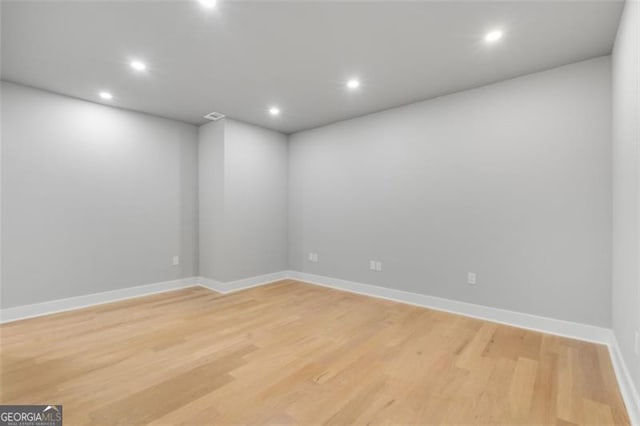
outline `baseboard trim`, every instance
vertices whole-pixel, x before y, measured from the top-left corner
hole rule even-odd
[[[197,284],[197,277],[186,278],[137,286],[104,292],[96,293],[51,301],[2,309],[0,311],[0,323],[6,323],[36,317],[79,309],[92,306],[159,293],[191,287]]]
[[[282,271],[228,282],[222,282],[202,277],[192,277],[132,287],[110,291],[9,308],[0,310],[0,323],[3,323],[106,303],[199,285],[214,291],[225,294],[264,285],[285,279],[294,279],[313,284],[359,294],[448,312],[566,337],[606,344],[613,344],[613,335],[610,329],[567,321],[543,317],[447,299],[399,290],[296,271]]]
[[[288,278],[288,270],[227,282],[221,282],[201,277],[192,277],[125,288],[116,290],[85,295],[4,309],[0,309],[0,324],[74,310],[97,305],[139,297],[196,286],[201,286],[217,292],[225,294],[271,283],[280,280]]]
[[[612,334],[612,338],[609,348],[610,356],[624,402],[632,425],[640,426],[640,394],[633,381],[623,357],[616,337]]]
[[[280,272],[271,273],[228,282],[223,282],[203,277],[197,277],[197,284],[201,286],[217,292],[225,294],[243,290],[272,283],[281,280],[289,278],[289,271],[278,271]]]
[[[294,271],[289,271],[289,278],[336,289],[364,295],[462,315],[489,321],[555,335],[604,344],[610,344],[612,334],[611,330],[606,328],[556,319],[463,302],[367,284]]]
[[[219,281],[199,276],[200,277],[196,277],[196,283],[197,285],[219,293],[225,293],[223,290],[223,283]]]

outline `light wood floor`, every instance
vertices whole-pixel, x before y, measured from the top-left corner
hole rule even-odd
[[[604,346],[552,336],[440,312],[352,294],[288,280],[225,296],[198,287],[1,325],[1,403],[63,404],[65,424],[266,424],[590,424],[629,424],[607,350]]]

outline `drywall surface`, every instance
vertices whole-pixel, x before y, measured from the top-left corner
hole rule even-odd
[[[229,263],[225,275],[226,280],[234,280],[283,270],[287,270],[287,227],[288,207],[287,190],[288,168],[288,139],[286,135],[256,126],[228,119],[225,124],[225,206],[227,231],[229,237],[227,246],[229,258]]]
[[[613,327],[622,355],[635,383],[636,389],[640,389],[640,360],[634,351],[635,332],[640,332],[640,207],[640,76],[640,3],[636,1],[626,1],[612,57],[613,101],[612,105],[613,119],[613,292],[612,300]]]
[[[11,307],[193,276],[197,272],[197,127],[187,124],[83,101],[9,83],[2,82],[2,253],[2,308]],[[180,265],[172,266],[173,255],[180,255]]]
[[[611,326],[611,116],[610,57],[603,57],[291,135],[289,149],[289,267],[294,270],[382,286],[549,317],[602,326]],[[477,286],[467,285],[467,272],[477,273]],[[382,262],[382,271],[370,271],[370,259]],[[318,253],[318,263],[307,260],[309,252]]]
[[[223,227],[224,221],[224,121],[217,121],[199,127],[198,134],[198,170],[199,176],[198,180],[199,220],[199,275],[212,279],[216,278],[216,271],[222,271],[225,263],[225,235]]]
[[[224,282],[287,270],[287,192],[288,164],[287,135],[229,119],[201,126],[200,131],[200,253],[200,274],[204,277]]]

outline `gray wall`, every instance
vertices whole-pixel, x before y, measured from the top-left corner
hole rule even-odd
[[[2,87],[2,262],[2,308],[28,304],[193,276],[197,270],[197,128],[191,125],[83,101],[3,82]],[[172,255],[181,255],[181,266],[172,266]]]
[[[610,326],[611,237],[610,58],[600,58],[292,135],[289,144],[285,135],[229,119],[197,128],[186,124],[68,98],[3,82],[2,87],[2,131],[3,233],[2,308],[196,275],[227,282],[287,268],[519,311],[604,326]],[[616,331],[628,354],[639,290],[624,265],[614,304]],[[637,161],[629,163],[628,149],[637,149],[623,130],[615,160],[626,164],[614,177],[616,191],[637,191]],[[627,249],[626,232],[637,232],[637,216],[621,204],[616,221],[623,265],[637,260],[637,241]],[[630,120],[633,99],[618,85],[619,120]],[[628,54],[615,62],[619,75],[630,76]],[[383,261],[382,273],[368,270],[370,259]],[[468,271],[479,274],[476,288],[465,284]],[[307,252],[319,252],[319,263],[307,262]],[[182,265],[171,266],[172,255],[181,254]],[[635,183],[621,170],[633,166]],[[616,81],[632,84],[631,76]]]
[[[289,267],[296,270],[539,315],[603,326],[611,324],[611,118],[610,57],[603,57],[311,130],[290,136],[290,190]],[[369,271],[370,259],[383,261],[383,272]],[[478,273],[478,286],[466,284],[467,272]],[[318,252],[319,263],[307,262],[307,252]]]
[[[623,356],[638,389],[640,389],[640,362],[634,352],[634,333],[640,330],[640,207],[640,82],[640,2],[627,0],[621,21],[613,54],[613,243],[613,328]]]
[[[199,177],[198,181],[199,231],[199,276],[215,279],[223,269],[226,260],[224,259],[225,251],[224,214],[224,121],[219,121],[200,126],[198,134],[198,169]]]
[[[204,277],[224,282],[246,278],[287,269],[287,192],[288,164],[287,135],[229,119],[201,126],[199,143],[200,171],[200,274]]]

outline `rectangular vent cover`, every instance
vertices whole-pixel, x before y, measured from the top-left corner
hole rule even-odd
[[[217,112],[212,112],[208,114],[203,117],[207,119],[209,120],[216,121],[217,121],[225,117],[225,115]]]

